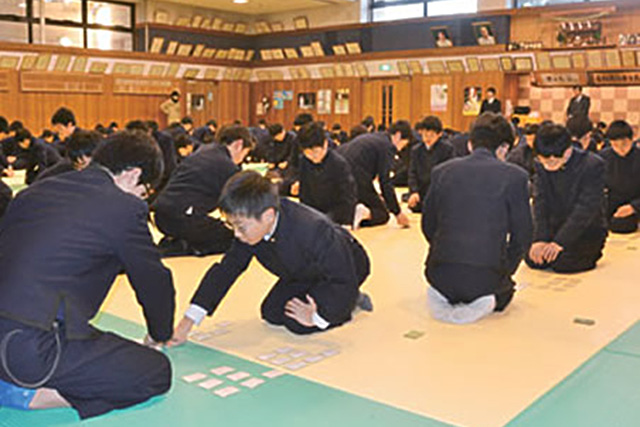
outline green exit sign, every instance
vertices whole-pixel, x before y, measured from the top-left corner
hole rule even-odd
[[[388,72],[389,72],[393,69],[392,68],[391,64],[383,64],[379,65],[379,71]]]

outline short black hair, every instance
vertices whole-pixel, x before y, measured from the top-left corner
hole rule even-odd
[[[421,130],[429,131],[433,131],[440,134],[443,130],[443,125],[440,119],[436,116],[428,116],[416,124],[416,130],[420,131]]]
[[[361,135],[364,134],[368,133],[367,129],[364,125],[360,124],[360,125],[353,126],[350,130],[349,139],[352,140]]]
[[[119,126],[117,122],[113,121],[109,124],[109,126],[107,127],[112,128],[119,128]]]
[[[375,129],[375,121],[373,117],[371,116],[367,116],[362,120],[360,124],[364,126],[364,127],[368,129],[368,128],[373,126]]]
[[[210,120],[206,122],[206,126],[212,126],[217,129],[218,127],[217,121],[215,120]]]
[[[338,123],[334,123],[332,126],[331,130],[334,131],[338,131],[342,130],[342,128],[340,124]]]
[[[154,187],[158,184],[162,176],[164,167],[162,153],[157,143],[146,133],[139,131],[122,131],[109,136],[93,153],[92,161],[97,163],[107,168],[112,174],[117,175],[127,170],[137,167],[141,169],[140,183]]]
[[[568,130],[564,126],[556,124],[547,124],[540,127],[534,142],[534,150],[536,154],[545,157],[562,157],[564,153],[572,144],[571,136]]]
[[[30,131],[24,128],[20,128],[16,130],[16,134],[14,138],[15,142],[19,143],[27,139],[31,140],[32,136],[32,135]]]
[[[633,130],[631,126],[625,121],[621,120],[616,120],[610,124],[605,136],[610,140],[633,139]]]
[[[323,147],[326,140],[326,135],[322,125],[318,122],[307,124],[307,125],[303,127],[298,135],[298,141],[301,149],[308,149],[316,147]]]
[[[313,116],[309,113],[301,113],[296,116],[296,117],[294,121],[294,126],[298,126],[302,127],[308,123],[315,121],[314,120]]]
[[[401,139],[407,139],[411,141],[413,138],[413,133],[411,125],[408,121],[404,120],[397,121],[387,130],[389,134],[393,135],[400,131]]]
[[[254,171],[244,171],[235,174],[227,181],[222,190],[219,202],[219,207],[222,212],[228,215],[258,219],[267,209],[272,208],[278,211],[280,208],[280,200],[278,194],[277,186],[267,178]]]
[[[494,87],[490,87],[487,89],[487,93],[491,92],[492,93],[495,95],[497,92],[497,91]]]
[[[527,124],[524,129],[524,134],[527,135],[536,135],[540,128],[541,127],[537,124]]]
[[[147,120],[146,123],[153,132],[154,132],[158,131],[159,127],[157,121],[153,120]]]
[[[11,132],[15,132],[19,130],[24,128],[24,126],[22,122],[17,120],[14,120],[9,126],[9,131]]]
[[[216,135],[217,142],[222,145],[229,145],[238,139],[242,139],[243,143],[243,148],[252,148],[254,145],[254,140],[251,134],[247,128],[242,126],[234,125],[224,126]]]
[[[472,127],[469,139],[474,149],[483,147],[494,153],[501,145],[506,144],[511,148],[514,141],[514,133],[512,125],[502,115],[490,112],[486,112],[479,116]]]
[[[572,116],[567,122],[566,127],[571,136],[576,139],[581,139],[586,135],[593,130],[593,125],[589,118],[585,116]]]
[[[103,139],[102,135],[99,132],[81,130],[73,133],[70,137],[67,144],[67,153],[71,161],[75,163],[84,156],[91,157],[93,153]]]
[[[265,125],[265,126],[267,125],[267,121],[264,119],[259,119],[258,121],[258,125]]]
[[[186,134],[182,133],[175,137],[174,146],[175,144],[176,149],[186,147],[190,145],[194,145],[194,142],[190,136]]]
[[[8,122],[6,118],[2,116],[0,116],[0,132],[4,133],[8,133],[9,131],[9,126]]]
[[[189,124],[193,125],[193,120],[190,116],[186,116],[181,119],[180,123],[184,125],[185,124]]]
[[[68,126],[70,124],[76,126],[76,119],[72,111],[65,107],[61,107],[54,113],[51,119],[52,125],[60,124],[64,126]]]
[[[581,92],[582,92],[583,89],[582,86],[578,85],[574,85],[572,88],[572,89],[577,90]]]
[[[131,131],[138,130],[147,133],[151,130],[148,123],[144,121],[140,120],[132,120],[127,123],[125,127],[126,130]]]
[[[271,124],[268,128],[269,134],[273,137],[281,133],[284,129],[283,125],[279,123],[273,123],[275,124]]]
[[[40,136],[41,139],[43,139],[51,137],[55,137],[55,133],[52,131],[48,129],[44,129],[41,135]]]
[[[180,96],[180,92],[176,90],[175,90],[171,92],[170,97],[178,96],[178,97]]]

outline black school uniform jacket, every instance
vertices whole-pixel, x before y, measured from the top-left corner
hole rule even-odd
[[[162,152],[164,165],[163,176],[161,184],[161,188],[166,184],[173,173],[178,163],[177,158],[178,157],[176,148],[172,137],[169,133],[162,131],[155,131],[151,134],[158,144]]]
[[[502,113],[502,108],[501,101],[497,99],[495,99],[491,104],[488,100],[484,99],[482,103],[480,113],[481,114],[485,112],[490,112],[500,114]]]
[[[431,172],[435,166],[448,160],[454,157],[454,147],[446,140],[440,137],[430,149],[422,142],[414,146],[411,151],[411,156],[408,179],[409,188],[411,193],[418,193],[423,201],[431,182]]]
[[[395,155],[397,154],[397,150],[392,143],[389,135],[385,132],[377,132],[364,134],[357,137],[347,144],[341,145],[337,150],[350,164],[356,181],[365,180],[372,182],[376,177],[378,178],[384,200],[389,211],[395,215],[400,214],[400,209],[390,175]]]
[[[516,166],[500,161],[487,149],[480,148],[473,151],[470,156],[454,159],[437,166],[432,173],[432,182],[423,204],[422,231],[430,245],[427,263],[457,263],[489,268],[502,274],[513,275],[531,243],[532,223],[528,189],[528,175]]]
[[[20,149],[17,155],[17,158],[12,168],[17,169],[26,169],[25,183],[30,184],[34,182],[39,173],[54,165],[62,159],[54,146],[48,144],[41,140],[36,138],[32,138],[29,148],[26,150]]]
[[[107,171],[97,166],[91,166],[83,171],[65,174],[38,182],[18,194],[9,207],[0,226],[0,315],[43,330],[50,330],[61,307],[68,339],[87,338],[97,333],[89,322],[97,313],[117,275],[124,269],[143,311],[151,337],[158,341],[166,341],[172,336],[174,309],[174,290],[170,271],[162,265],[159,254],[152,241],[147,222],[148,209],[145,202],[118,189]]]
[[[358,272],[363,266],[356,266],[356,259],[366,260],[368,270],[368,258],[362,247],[349,232],[342,227],[331,222],[327,217],[308,207],[282,198],[276,230],[270,239],[251,246],[235,240],[221,262],[213,265],[207,272],[200,284],[191,302],[207,310],[209,316],[213,313],[236,280],[247,268],[254,255],[264,267],[283,281],[291,283],[309,283],[310,293],[318,305],[318,314],[330,323],[342,322],[346,304],[352,304],[357,296],[359,285]]]
[[[571,98],[571,99],[567,108],[567,117],[587,116],[588,118],[590,107],[590,97],[584,95],[579,96]]]
[[[324,213],[333,221],[339,224],[352,224],[354,212],[357,201],[357,188],[348,162],[338,153],[334,150],[329,149],[326,156],[320,164],[316,164],[303,157],[300,166],[300,191],[299,196],[301,202]]]
[[[527,144],[525,140],[522,140],[517,146],[510,151],[506,158],[507,162],[517,165],[527,172],[531,180],[535,172],[535,155],[533,149]]]
[[[621,157],[610,147],[601,151],[600,156],[605,160],[605,184],[608,197],[608,213],[611,217],[620,206],[627,204],[631,204],[636,212],[640,214],[640,149],[633,145],[631,150],[625,157]]]
[[[205,215],[215,210],[218,206],[218,201],[224,185],[230,177],[241,169],[233,163],[229,151],[225,145],[203,145],[201,149],[187,157],[179,164],[165,188],[160,194],[154,204],[156,209],[181,214],[188,210],[193,215]]]
[[[12,191],[10,187],[2,181],[0,179],[0,220],[1,220],[9,204],[12,199]]]
[[[565,248],[572,246],[587,232],[606,233],[606,223],[604,213],[605,166],[603,159],[592,153],[574,148],[570,159],[562,169],[556,172],[547,172],[539,162],[535,164],[536,171],[534,177],[534,241],[553,241]]]
[[[296,136],[293,132],[286,132],[285,137],[282,141],[276,141],[272,136],[269,140],[265,152],[266,161],[271,164],[279,165],[278,164],[286,161],[290,162],[294,143]]]
[[[65,173],[75,171],[73,164],[69,158],[65,158],[54,165],[46,169],[37,176],[36,181],[39,181],[55,176]]]

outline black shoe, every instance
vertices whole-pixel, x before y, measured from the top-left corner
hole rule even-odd
[[[360,292],[357,299],[356,303],[356,307],[357,307],[364,311],[371,312],[373,311],[373,306],[372,301],[368,294],[361,292]]]

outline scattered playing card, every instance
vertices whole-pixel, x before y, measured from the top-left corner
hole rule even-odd
[[[282,356],[279,356],[270,360],[270,364],[271,363],[275,365],[281,365],[291,361],[291,359],[289,356],[285,355],[280,355]]]
[[[282,347],[277,349],[276,348],[276,353],[283,354],[288,353],[294,349],[290,347]]]
[[[198,331],[191,333],[190,336],[193,339],[200,341],[206,340],[212,336],[211,333],[205,332],[196,332]]]
[[[324,359],[325,358],[321,355],[315,355],[313,356],[309,356],[302,360],[307,363],[316,363]]]
[[[285,368],[292,370],[298,370],[308,365],[307,364],[307,363],[306,363],[302,361],[298,362],[290,363],[286,365],[285,364]]]
[[[193,374],[187,375],[182,377],[182,378],[185,382],[190,383],[198,381],[203,379],[207,377],[207,375],[202,373],[195,373]]]
[[[269,354],[265,354],[257,356],[257,359],[264,361],[270,360],[271,359],[275,357],[276,355],[275,353],[271,353]]]
[[[214,388],[223,383],[224,382],[216,378],[213,378],[198,384],[198,386],[208,390]]]
[[[251,376],[252,375],[246,372],[237,372],[233,374],[227,376],[227,378],[233,381],[238,381],[242,380]]]
[[[238,388],[231,386],[216,390],[213,393],[219,396],[224,398],[239,392],[240,391]]]
[[[422,331],[412,330],[404,334],[404,337],[410,339],[417,339],[421,337],[426,333]]]
[[[214,374],[219,376],[227,374],[232,372],[236,370],[235,369],[227,366],[220,366],[222,367],[215,368],[210,370],[210,372]]]
[[[229,330],[225,329],[217,329],[212,332],[213,337],[214,336],[218,336],[226,334],[230,332]]]
[[[329,349],[322,352],[320,353],[325,357],[331,357],[340,353],[341,352],[337,349]]]
[[[262,374],[263,376],[268,378],[273,379],[286,374],[287,373],[280,371],[276,370],[272,370]]]
[[[216,324],[216,326],[222,328],[226,328],[232,325],[234,323],[230,321],[224,321]]]
[[[241,383],[240,384],[245,387],[252,389],[253,389],[264,383],[264,380],[256,378],[252,378],[250,379],[245,381]]]
[[[306,355],[308,353],[305,351],[293,351],[289,353],[289,356],[295,359],[295,358],[299,358]]]

